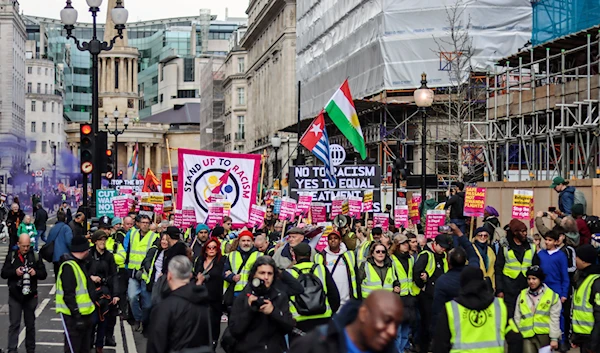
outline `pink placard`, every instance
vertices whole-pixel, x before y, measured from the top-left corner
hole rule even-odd
[[[209,203],[208,210],[208,218],[206,223],[208,227],[212,229],[218,225],[222,225],[223,221],[223,217],[224,207],[222,203],[218,202],[213,202],[215,203]]]
[[[327,220],[326,213],[326,205],[323,203],[312,203],[311,206],[311,210],[312,222],[313,224],[317,224],[328,221]]]
[[[426,217],[426,227],[425,234],[426,238],[435,238],[439,234],[438,227],[445,224],[446,212],[443,210],[428,210]]]
[[[181,210],[176,210],[174,214],[174,218],[173,223],[174,226],[179,228],[183,228],[183,214]]]
[[[409,217],[413,224],[419,224],[420,222],[419,208],[421,200],[421,195],[419,194],[413,194],[411,199],[408,201],[409,211]]]
[[[259,206],[255,204],[254,203],[251,207],[249,218],[248,227],[252,228],[254,227],[258,228],[262,228],[264,223],[264,220],[266,212],[266,207],[264,206]]]
[[[385,232],[389,227],[389,214],[387,213],[374,213],[373,218],[374,227],[381,227]]]
[[[483,217],[484,210],[486,201],[486,189],[477,187],[468,187],[465,189],[464,212],[463,210],[464,216],[471,217]]]
[[[333,226],[331,222],[323,222],[318,225],[324,227],[324,231],[316,245],[315,248],[316,251],[321,252],[328,246],[328,236],[331,232],[333,230]]]
[[[311,205],[312,199],[313,198],[312,193],[301,193],[298,198],[297,209],[297,213],[302,215],[305,216],[307,215]]]
[[[349,207],[349,216],[354,218],[358,218],[362,215],[361,214],[363,202],[362,198],[358,197],[349,197],[348,201]]]
[[[395,225],[396,228],[408,228],[409,224],[408,219],[408,215],[409,209],[408,211],[408,206],[396,206],[394,213],[394,217]]]
[[[373,205],[374,191],[372,190],[368,190],[364,191],[363,196],[362,212],[369,212],[373,210]]]
[[[155,214],[160,215],[164,214],[164,208],[163,204],[154,204],[154,210]]]
[[[115,217],[119,217],[122,218],[127,216],[129,212],[130,203],[130,199],[126,196],[116,196],[118,197],[114,197],[112,201],[113,205],[114,213]]]
[[[293,221],[295,217],[296,213],[296,209],[297,205],[296,200],[287,197],[283,197],[281,203],[281,208],[280,212],[279,217],[280,220],[284,220]]]
[[[182,210],[182,228],[186,229],[197,223],[195,209],[190,207],[190,208],[187,207]]]
[[[341,199],[336,199],[332,200],[331,209],[330,218],[333,219],[338,215],[342,214],[342,208],[344,200],[344,199],[339,198]]]

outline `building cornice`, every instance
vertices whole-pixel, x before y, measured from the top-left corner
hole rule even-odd
[[[289,2],[285,0],[274,0],[269,2],[260,12],[253,23],[249,24],[247,31],[241,40],[240,45],[248,50],[260,36],[265,29],[267,28],[269,23],[273,22],[275,17],[274,15],[280,12],[286,5]],[[257,0],[253,0],[248,8],[249,10]]]

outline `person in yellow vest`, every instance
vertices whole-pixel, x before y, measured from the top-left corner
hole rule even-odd
[[[521,352],[523,347],[523,339],[512,320],[508,316],[506,305],[501,298],[496,298],[484,279],[481,269],[473,266],[468,266],[461,272],[459,296],[446,304],[437,321],[432,348],[433,353],[467,352],[480,353],[505,353],[505,342],[508,346],[508,353],[514,353]]]
[[[528,287],[522,291],[517,300],[517,304],[515,310],[514,321],[518,328],[524,339],[523,346],[523,353],[537,353],[543,347],[548,346],[557,351],[562,333],[560,327],[560,320],[562,305],[559,299],[559,295],[553,291],[544,283],[545,275],[542,269],[538,266],[533,266],[528,269],[527,274]]]
[[[495,276],[494,267],[496,259],[495,251],[490,244],[490,235],[487,227],[480,227],[476,229],[474,238],[473,239],[473,247],[477,256],[478,256],[480,268],[484,274],[484,278],[489,279],[493,288],[495,289]]]
[[[90,247],[87,239],[83,237],[74,237],[71,243],[71,252],[62,256],[63,261],[59,269],[57,277],[55,302],[56,300],[56,312],[60,314],[65,328],[65,332],[64,351],[75,353],[90,353],[92,330],[92,315],[95,309],[95,286],[85,269],[85,260],[89,253]]]
[[[127,254],[125,265],[129,272],[128,291],[128,298],[134,320],[133,327],[135,331],[142,332],[142,322],[147,326],[148,322],[151,305],[151,295],[146,289],[146,283],[142,280],[140,271],[142,263],[149,249],[154,245],[159,242],[159,235],[149,230],[151,221],[148,215],[140,215],[138,224],[140,229],[132,228],[129,238],[129,242],[125,247]]]
[[[576,250],[576,261],[577,271],[574,278],[575,284],[575,291],[573,296],[572,319],[572,333],[571,342],[573,347],[580,347],[582,353],[595,353],[600,352],[600,265],[598,265],[598,251],[591,245],[588,244],[579,246]]]
[[[395,292],[399,294],[401,290],[400,282],[398,278],[394,264],[391,258],[388,254],[388,249],[381,242],[376,242],[371,246],[369,254],[366,261],[359,265],[358,269],[357,280],[362,299],[366,299],[370,293],[376,290],[382,289]]]
[[[506,238],[501,241],[495,264],[495,276],[496,292],[497,296],[504,299],[508,310],[509,317],[513,318],[517,298],[523,289],[528,288],[526,275],[527,269],[533,265],[539,265],[539,258],[535,249],[535,245],[531,244],[527,237],[527,227],[521,220],[513,219],[509,224]]]
[[[111,221],[111,228],[109,232],[109,236],[106,242],[106,250],[112,253],[117,267],[118,289],[119,291],[118,296],[121,298],[126,298],[126,294],[128,283],[128,278],[125,266],[126,253],[123,244],[125,238],[126,232],[123,231],[123,220],[118,217],[114,217]],[[127,310],[128,305],[126,300],[120,300],[118,303],[118,309],[115,316],[112,314],[108,316],[105,342],[105,346],[116,347],[116,341],[114,335],[114,328],[116,324],[116,316],[119,310],[124,314]]]
[[[290,297],[290,311],[293,317],[296,321],[296,328],[305,333],[306,333],[318,326],[326,324],[330,321],[332,315],[339,309],[340,303],[339,293],[336,285],[331,275],[325,266],[311,261],[312,248],[306,243],[302,242],[291,249],[297,264],[286,270],[304,286],[304,293],[300,295]],[[300,336],[294,334],[290,336],[290,343]],[[315,301],[315,298],[321,298],[322,300]]]
[[[348,216],[344,216],[346,217],[347,224],[343,227],[339,229],[338,230],[342,238],[343,243],[345,244],[348,250],[353,251],[357,248],[358,244],[358,240],[355,233],[350,229],[352,219]]]
[[[357,263],[359,266],[365,261],[367,257],[370,252],[371,245],[379,241],[380,243],[383,232],[382,228],[376,227],[371,230],[367,229],[366,239],[357,249]],[[367,223],[371,222],[371,219]],[[368,235],[371,234],[371,237]]]
[[[434,242],[429,242],[423,249],[415,262],[413,270],[413,281],[418,289],[421,291],[418,297],[419,310],[421,317],[419,335],[420,339],[418,343],[424,352],[431,344],[430,333],[432,325],[432,315],[433,301],[435,290],[435,283],[444,273],[448,272],[448,264],[446,252],[453,248],[453,240],[451,236],[446,234],[440,234],[435,237]]]
[[[228,308],[233,304],[233,300],[244,288],[248,283],[250,270],[257,258],[263,255],[253,246],[254,238],[252,233],[248,230],[242,230],[239,235],[239,246],[229,254],[225,263],[223,272],[224,276],[224,290],[226,293],[230,286],[233,286],[233,296],[224,295],[225,306]]]

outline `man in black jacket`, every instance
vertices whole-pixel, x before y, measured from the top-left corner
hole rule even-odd
[[[173,258],[169,263],[167,275],[167,279],[171,292],[152,310],[148,336],[147,353],[163,353],[174,352],[203,347],[210,347],[212,341],[209,320],[208,294],[206,288],[190,283],[192,275],[192,263],[187,257],[179,255]]]
[[[344,353],[355,352],[388,353],[396,353],[394,340],[403,315],[403,307],[399,296],[391,291],[380,290],[372,292],[364,301],[351,300],[347,303],[330,323],[319,327],[303,337],[297,339],[293,344],[290,350],[291,353],[327,353],[331,352]]]
[[[45,242],[46,240],[45,234],[47,227],[46,225],[48,221],[48,216],[47,212],[43,208],[42,204],[38,202],[34,216],[35,217],[34,224],[37,231],[37,237]],[[35,244],[38,244],[37,240]]]
[[[464,235],[466,232],[466,223],[464,215],[464,207],[465,193],[463,192],[464,188],[464,184],[461,182],[456,182],[454,190],[455,194],[451,196],[445,204],[444,209],[446,210],[450,209],[449,216],[450,222],[456,224]]]
[[[31,249],[30,238],[27,234],[23,234],[18,241],[18,250],[9,251],[4,263],[1,273],[1,277],[8,280],[7,283],[9,291],[9,316],[10,324],[9,328],[8,351],[10,353],[17,352],[18,338],[22,314],[23,314],[26,328],[26,349],[27,353],[35,353],[35,310],[38,302],[37,295],[37,281],[46,279],[47,273],[44,265],[41,259]],[[26,272],[29,276],[29,285],[27,289],[27,281],[24,277]]]
[[[77,212],[74,218],[71,222],[67,223],[72,230],[74,238],[79,236],[84,237],[86,236],[87,232],[87,230],[85,226],[85,214],[82,212]]]

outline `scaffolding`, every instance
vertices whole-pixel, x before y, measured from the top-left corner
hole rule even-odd
[[[600,149],[598,104],[600,100],[599,78],[600,68],[598,30],[590,30],[541,46],[537,46],[508,58],[497,72],[489,74],[486,81],[486,120],[481,122],[466,122],[467,143],[482,145],[486,181],[510,181],[549,180],[556,176],[573,179],[598,176],[600,163],[598,158]]]

